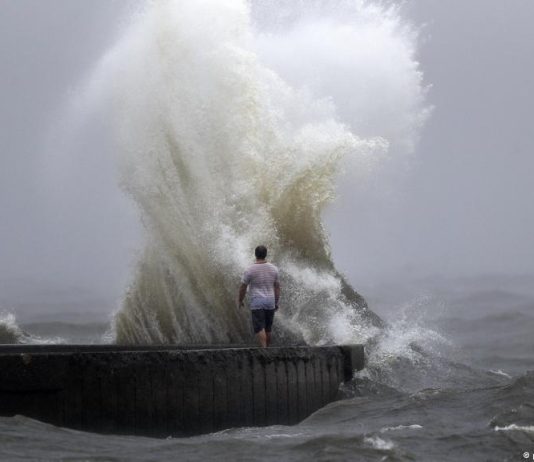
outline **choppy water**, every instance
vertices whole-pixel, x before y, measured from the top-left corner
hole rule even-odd
[[[384,308],[384,315],[397,333],[383,342],[398,342],[371,352],[367,369],[341,389],[343,399],[320,410],[299,425],[258,428],[238,428],[192,438],[160,439],[90,434],[52,426],[20,416],[0,419],[0,460],[123,461],[204,461],[208,460],[345,461],[351,460],[432,461],[520,461],[524,452],[534,453],[534,297],[520,290],[492,289],[489,283],[486,288],[451,287],[437,291],[425,290],[426,295],[401,306]],[[62,323],[53,334],[66,337],[76,335]],[[97,338],[100,334],[100,328],[93,331]]]
[[[335,198],[337,175],[344,169],[349,182],[359,183],[385,159],[397,156],[409,158],[428,112],[424,80],[417,61],[417,29],[403,19],[396,7],[360,1],[252,2],[233,0],[164,0],[141,3],[77,96],[71,116],[78,121],[99,107],[117,136],[122,186],[137,204],[146,231],[145,249],[111,330],[108,324],[80,324],[59,318],[47,323],[29,320],[20,327],[9,313],[0,317],[0,342],[36,343],[43,342],[242,342],[251,338],[247,313],[234,310],[236,282],[259,241],[268,245],[283,274],[285,310],[278,315],[278,336],[284,324],[287,332],[312,344],[367,342],[368,367],[340,391],[342,398],[293,427],[240,428],[192,438],[158,439],[89,434],[51,426],[19,416],[0,419],[0,458],[4,460],[140,461],[187,460],[394,460],[449,461],[522,460],[522,454],[534,452],[534,374],[534,299],[531,279],[518,286],[495,279],[466,286],[461,280],[437,288],[416,286],[411,297],[401,300],[402,286],[369,294],[370,305],[388,324],[383,325],[335,268],[321,216],[327,204]]]

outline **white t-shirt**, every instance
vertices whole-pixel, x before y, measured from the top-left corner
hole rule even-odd
[[[266,262],[264,263],[256,263],[250,266],[245,272],[242,279],[242,283],[248,285],[248,291],[250,299],[250,309],[275,309],[275,300],[274,285],[278,280],[278,268],[270,263]]]

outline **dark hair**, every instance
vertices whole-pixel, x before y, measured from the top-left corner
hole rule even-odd
[[[255,257],[259,260],[265,259],[267,255],[267,248],[263,245],[259,245],[261,246],[257,246],[255,250]]]

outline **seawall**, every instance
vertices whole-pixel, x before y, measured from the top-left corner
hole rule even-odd
[[[94,432],[156,436],[186,436],[234,427],[297,423],[328,403],[337,399],[339,385],[352,377],[353,370],[364,368],[364,350],[362,345],[316,347],[284,347],[264,349],[250,347],[178,346],[52,345],[0,346],[0,416],[20,414],[56,425]]]

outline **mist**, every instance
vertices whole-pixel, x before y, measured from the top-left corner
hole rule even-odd
[[[404,3],[401,11],[407,26],[417,35],[419,68],[427,92],[421,104],[430,110],[419,132],[420,138],[413,148],[399,144],[400,157],[394,149],[385,164],[359,185],[340,177],[338,199],[327,212],[326,219],[334,259],[355,287],[371,287],[382,280],[424,277],[466,277],[483,274],[532,274],[534,270],[534,246],[530,243],[534,230],[532,170],[534,165],[529,113],[533,105],[534,32],[531,27],[534,4],[522,1],[454,1],[446,2],[422,0]],[[78,293],[56,310],[82,310],[97,305],[104,312],[117,305],[127,285],[144,236],[133,204],[119,189],[113,147],[106,118],[75,118],[73,110],[80,86],[84,85],[102,56],[120,33],[124,18],[137,2],[95,1],[88,3],[62,1],[4,0],[0,20],[0,92],[2,104],[0,111],[0,216],[0,309],[18,308],[29,313],[51,308],[55,299]],[[358,120],[357,105],[350,105],[350,83],[333,74],[327,86],[317,85],[284,61],[268,63],[292,84],[303,83],[320,97],[332,97],[343,120]],[[366,136],[382,136],[371,123],[358,132]],[[256,19],[266,30],[273,27],[264,16],[257,14]],[[326,88],[340,88],[338,95],[320,93]],[[47,296],[51,305],[42,302]]]
[[[533,103],[532,74],[534,44],[530,20],[534,11],[534,4],[525,2],[453,2],[424,1],[408,3],[407,13],[420,27],[419,61],[429,87],[428,100],[434,109],[422,132],[410,169],[389,192],[377,188],[366,191],[367,199],[354,204],[343,199],[348,188],[344,186],[338,211],[331,219],[332,240],[338,260],[355,279],[375,280],[385,276],[402,279],[408,276],[440,275],[445,276],[469,276],[494,273],[511,274],[532,273],[534,250],[530,238],[534,229],[531,173],[534,167],[528,114]],[[350,262],[344,249],[351,249]]]

